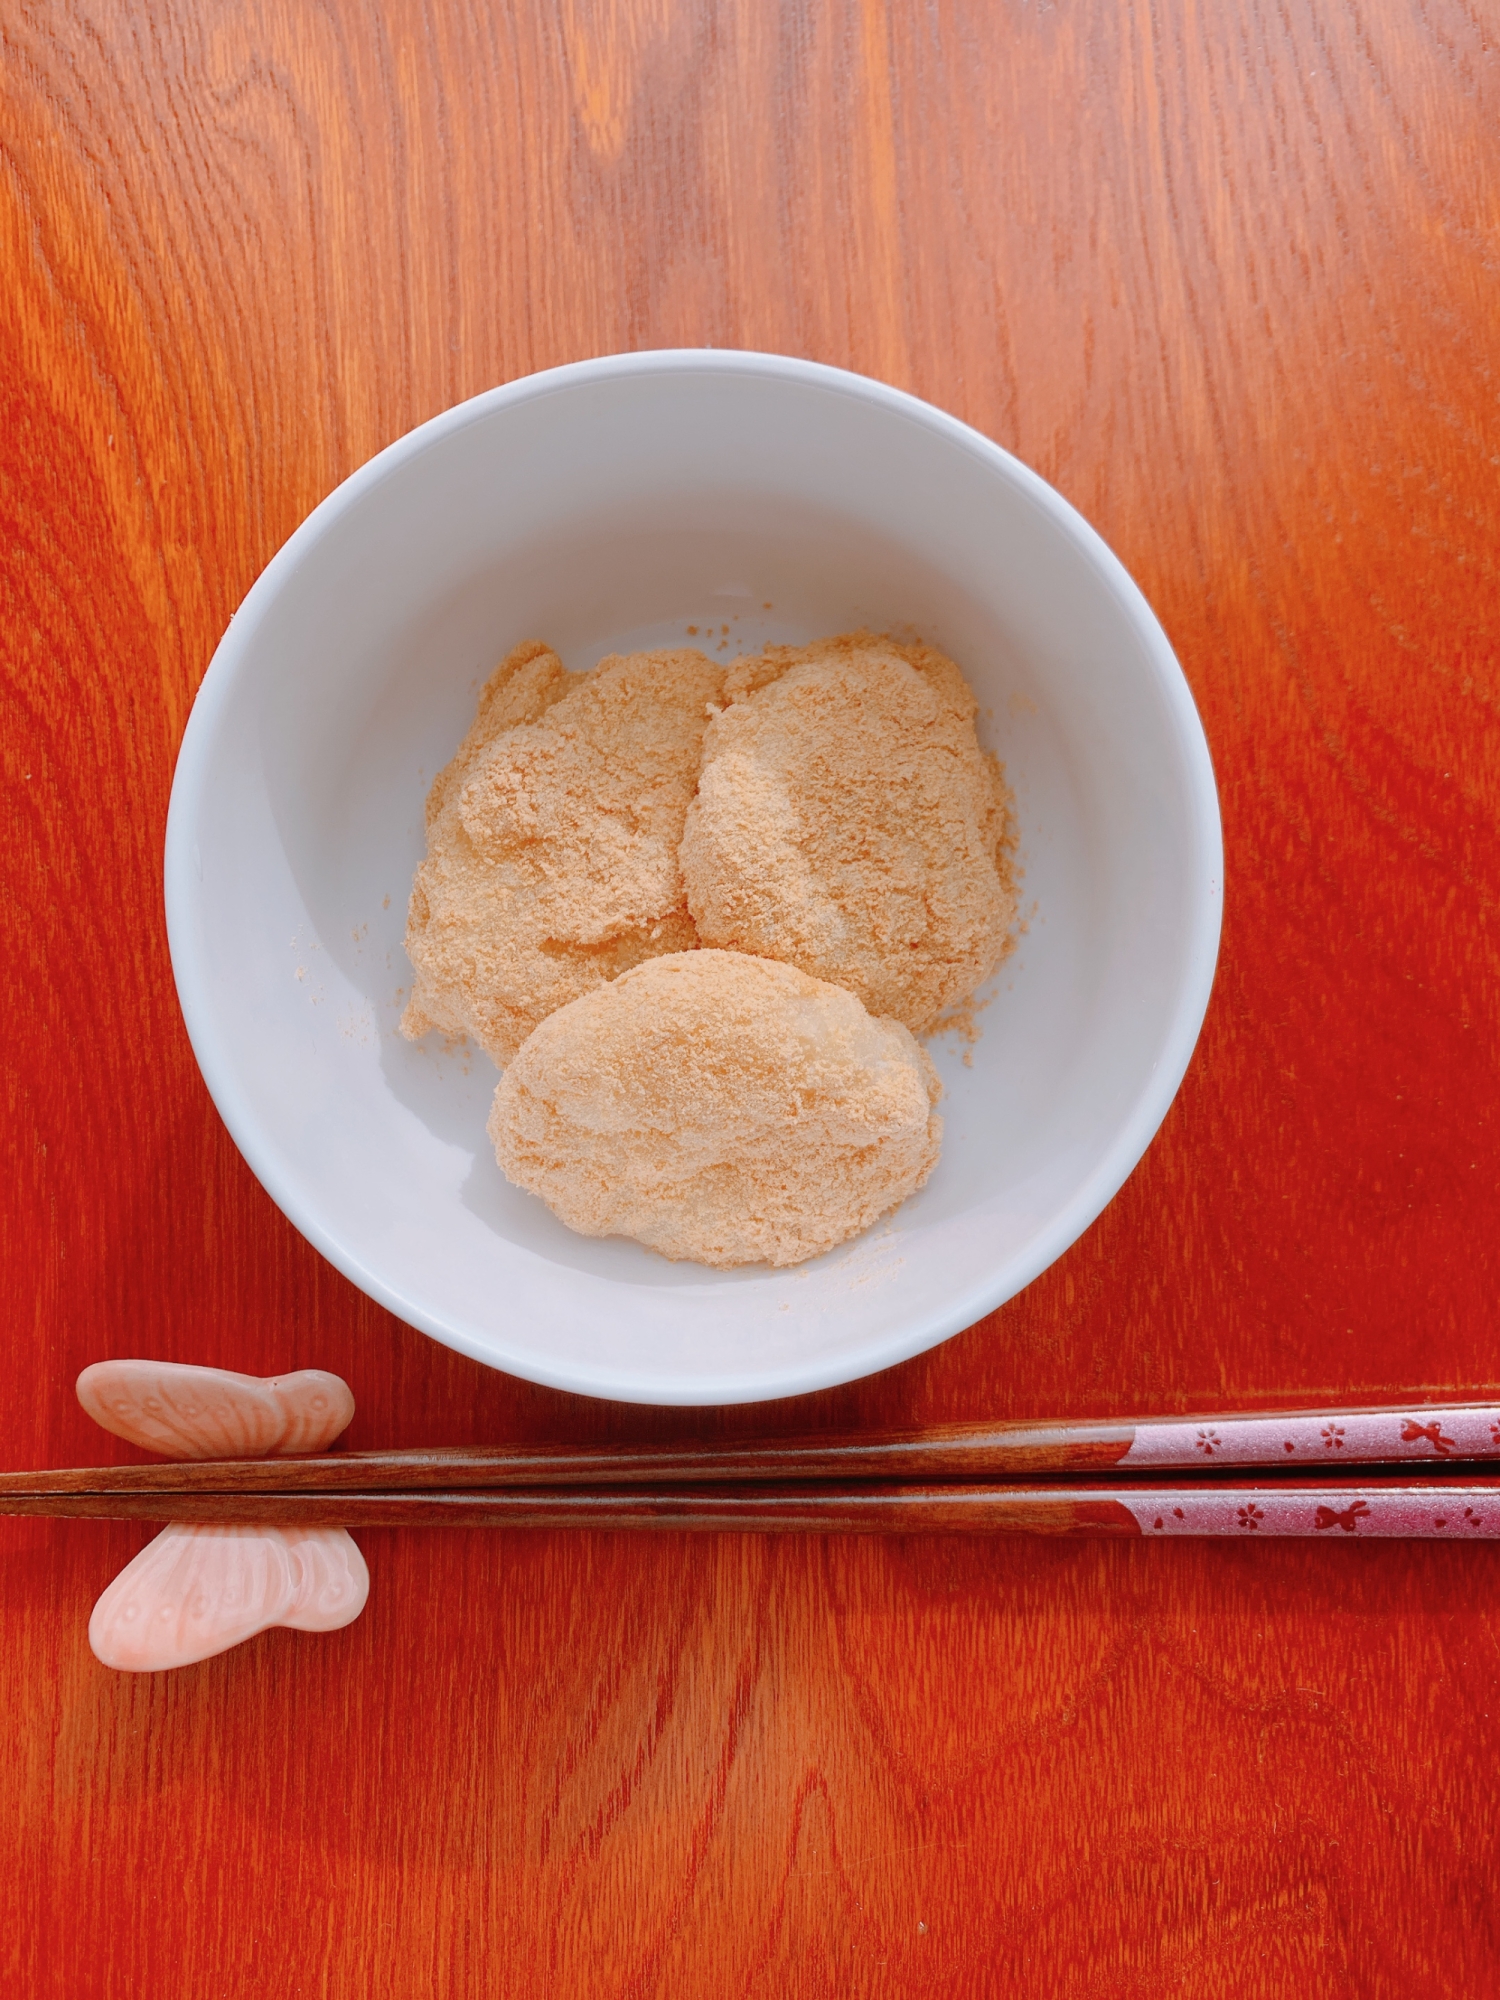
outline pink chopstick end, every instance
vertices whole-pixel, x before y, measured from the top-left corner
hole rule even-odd
[[[1310,1470],[1359,1463],[1441,1463],[1452,1458],[1479,1459],[1500,1457],[1500,1424],[1492,1409],[1443,1408],[1425,1411],[1418,1407],[1409,1412],[1375,1411],[1180,1421],[1154,1420],[1139,1424],[1121,1465],[1168,1468],[1286,1465]]]
[[[1329,1488],[1192,1493],[1180,1487],[1119,1497],[1147,1539],[1177,1536],[1255,1539],[1301,1537],[1341,1542],[1349,1536],[1370,1538],[1485,1540],[1500,1538],[1500,1494],[1492,1488],[1365,1489]]]

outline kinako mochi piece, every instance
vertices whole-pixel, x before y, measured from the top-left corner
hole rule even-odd
[[[516,648],[485,686],[468,736],[432,788],[427,807],[428,853],[414,877],[405,945],[416,975],[401,1029],[412,1040],[432,1029],[474,1039],[503,1067],[536,1025],[561,1006],[655,955],[689,950],[698,940],[686,903],[678,856],[684,818],[698,775],[708,706],[721,696],[725,670],[692,648],[607,657],[586,675],[570,675],[550,648],[534,641]]]
[[[774,958],[854,991],[872,1014],[894,1017],[918,1034],[930,1030],[944,1011],[966,998],[994,971],[1007,948],[1016,913],[1009,800],[1001,766],[977,743],[975,697],[955,664],[926,644],[855,632],[800,648],[772,647],[729,668],[724,707],[706,730],[699,790],[687,814],[681,856],[688,905],[702,944]]]
[[[926,1054],[902,1024],[872,1017],[852,993],[768,959],[708,949],[652,959],[560,1009],[535,1030],[499,1081],[488,1126],[499,1164],[512,1182],[540,1196],[569,1227],[587,1236],[630,1236],[669,1257],[723,1267],[748,1263],[797,1264],[859,1233],[925,1183],[938,1159],[942,1121],[933,1109],[941,1086]]]

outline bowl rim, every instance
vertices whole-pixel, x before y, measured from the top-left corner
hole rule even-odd
[[[1183,670],[1145,595],[1097,531],[1042,477],[984,434],[919,397],[858,373],[791,356],[742,349],[668,348],[606,355],[530,373],[465,400],[399,436],[338,484],[304,519],[266,564],[231,617],[198,687],[178,751],[166,821],[163,873],[169,955],[184,1024],[204,1082],[236,1146],[267,1193],[313,1247],[356,1286],[407,1324],[484,1365],[557,1390],[644,1405],[713,1407],[806,1394],[865,1378],[929,1350],[980,1320],[1030,1284],[1088,1229],[1140,1162],[1170,1108],[1194,1051],[1210,999],[1221,936],[1224,868],[1219,802],[1206,735]],[[1046,515],[1094,570],[1137,638],[1155,676],[1184,765],[1191,827],[1190,900],[1184,968],[1156,1064],[1093,1171],[1032,1243],[990,1277],[897,1335],[819,1363],[730,1377],[640,1383],[625,1370],[594,1365],[550,1366],[543,1355],[505,1353],[431,1311],[376,1272],[327,1229],[286,1174],[239,1083],[232,1053],[218,1033],[197,940],[195,826],[210,781],[219,721],[251,654],[258,628],[285,582],[336,522],[378,485],[459,429],[522,403],[598,382],[671,374],[761,377],[842,394],[915,423],[979,460]]]

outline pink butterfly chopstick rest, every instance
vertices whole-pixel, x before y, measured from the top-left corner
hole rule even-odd
[[[357,1546],[344,1528],[291,1528],[170,1524],[115,1578],[96,1603],[88,1625],[91,1648],[104,1665],[127,1671],[152,1672],[199,1662],[277,1625],[308,1631],[337,1630],[356,1619],[368,1598],[369,1573]],[[84,1410],[105,1429],[143,1448],[177,1459],[251,1458],[323,1450],[346,1428],[355,1410],[352,1394],[340,1377],[316,1369],[265,1379],[193,1365],[124,1360],[93,1364],[78,1377],[77,1393]]]

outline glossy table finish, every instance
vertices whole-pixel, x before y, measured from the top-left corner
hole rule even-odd
[[[1496,1395],[1500,517],[1500,48],[1473,0],[1116,2],[455,0],[17,5],[0,26],[0,650],[4,673],[4,1464],[125,1461],[71,1397],[86,1362],[136,1352],[266,1374],[317,1365],[346,1375],[359,1399],[351,1446],[737,1437],[997,1419]],[[538,367],[627,347],[706,343],[779,349],[877,374],[977,424],[1061,487],[1122,555],[1160,614],[1199,700],[1221,783],[1228,870],[1222,967],[1199,1053],[1155,1147],[1095,1228],[1022,1298],[932,1354],[865,1384],[761,1411],[649,1412],[585,1403],[482,1372],[390,1320],[317,1259],[262,1195],[217,1122],[180,1027],[165,950],[159,861],[174,752],[212,646],[261,565],[322,494],[391,438],[458,399]],[[1070,1995],[1478,1995],[1500,1981],[1492,1778],[1500,1748],[1500,1552],[1484,1545],[1092,1543],[369,1529],[366,1613],[328,1638],[281,1631],[178,1675],[131,1679],[98,1667],[84,1636],[92,1600],[151,1531],[131,1524],[0,1522],[0,1960],[9,1990],[41,1995]]]

